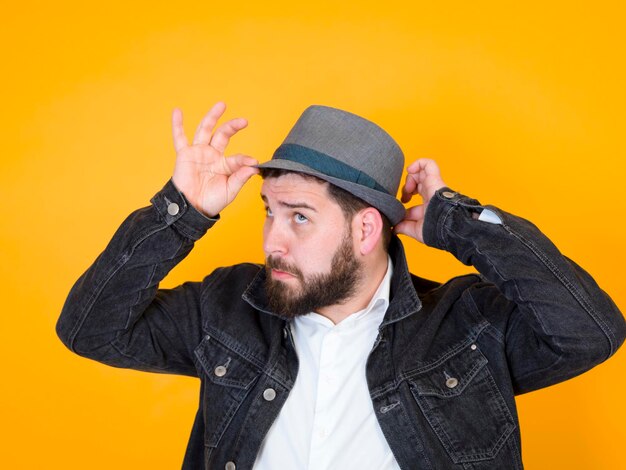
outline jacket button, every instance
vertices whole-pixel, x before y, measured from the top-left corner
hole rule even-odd
[[[178,214],[179,212],[179,206],[177,203],[173,203],[173,202],[169,204],[167,208],[167,211],[169,215],[174,216]]]
[[[455,196],[455,192],[445,191],[440,194],[446,198],[451,199]]]
[[[217,377],[221,377],[225,375],[227,371],[227,368],[221,365],[219,366],[218,366],[214,369],[214,373]]]
[[[476,350],[477,348],[476,344],[472,344],[470,347],[471,350]]]
[[[458,385],[458,381],[456,378],[452,377],[451,377],[447,379],[445,383],[447,387],[451,389],[456,387]]]
[[[267,401],[272,401],[275,399],[276,395],[276,393],[274,389],[272,388],[267,388],[263,393],[263,398]]]
[[[236,466],[234,462],[230,461],[228,462],[227,462],[225,466],[225,470],[236,470]]]

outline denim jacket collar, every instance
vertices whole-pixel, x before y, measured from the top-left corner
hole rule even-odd
[[[389,254],[392,260],[394,267],[391,283],[389,307],[381,324],[380,328],[403,319],[420,310],[422,306],[421,302],[414,288],[402,243],[397,236],[393,234],[389,249]],[[242,299],[249,303],[254,308],[267,314],[276,316],[284,320],[288,319],[272,311],[269,306],[265,290],[266,270],[262,267],[242,295]]]

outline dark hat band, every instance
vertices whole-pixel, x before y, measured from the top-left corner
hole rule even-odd
[[[388,194],[389,192],[368,175],[328,155],[310,148],[296,144],[288,143],[284,143],[277,148],[272,158],[273,160],[282,159],[299,163],[328,176],[351,182]]]

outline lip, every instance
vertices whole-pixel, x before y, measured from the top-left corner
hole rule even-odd
[[[292,274],[288,272],[282,271],[275,269],[271,269],[271,273],[272,277],[273,278],[277,280],[283,280],[292,279],[296,277]]]

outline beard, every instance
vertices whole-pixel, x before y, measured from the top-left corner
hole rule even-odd
[[[350,229],[346,231],[341,244],[333,255],[330,271],[325,273],[318,273],[305,276],[300,269],[287,263],[279,258],[268,257],[266,264],[266,282],[265,287],[270,308],[274,312],[282,316],[290,318],[314,312],[324,307],[343,303],[350,299],[356,291],[361,280],[362,264],[355,256]],[[272,268],[282,271],[289,272],[299,280],[300,288],[292,287],[281,281],[272,278],[271,273]]]

